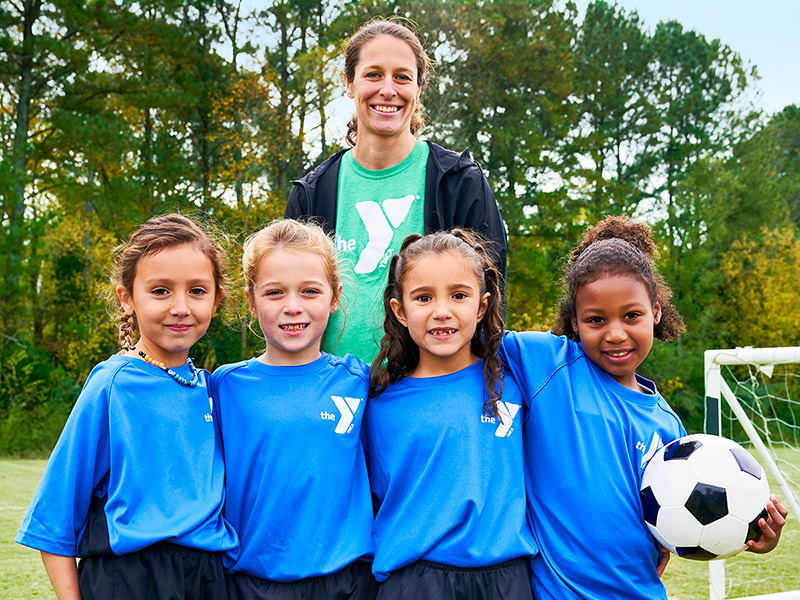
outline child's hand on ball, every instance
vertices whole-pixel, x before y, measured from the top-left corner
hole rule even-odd
[[[747,541],[747,550],[756,553],[766,553],[771,551],[777,546],[788,511],[782,504],[775,494],[771,494],[767,503],[768,519],[759,519],[758,524],[761,531],[761,536],[756,540],[751,540]]]

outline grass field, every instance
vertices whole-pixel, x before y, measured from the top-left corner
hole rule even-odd
[[[26,600],[30,598],[55,598],[54,594],[42,566],[39,553],[14,543],[14,538],[40,477],[45,460],[0,460],[0,600]],[[751,595],[800,588],[800,526],[794,514],[787,523],[779,548],[772,553],[762,556],[743,553],[727,563],[733,580],[743,577],[739,572],[746,572],[746,576],[756,582],[747,587],[733,586],[731,597],[737,597],[746,593]],[[664,578],[670,598],[677,600],[706,600],[708,596],[708,564],[679,559],[673,556]]]
[[[13,541],[38,482],[45,464],[45,460],[1,460],[0,465],[0,600],[20,600],[32,598],[55,598],[41,562],[39,552],[20,546]]]

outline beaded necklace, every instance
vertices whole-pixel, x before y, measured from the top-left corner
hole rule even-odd
[[[139,350],[138,353],[145,361],[163,370],[181,385],[192,388],[196,387],[199,381],[198,372],[190,358],[187,359],[187,363],[192,374],[192,379],[188,380],[177,373],[167,366],[162,362],[152,358],[143,351]]]

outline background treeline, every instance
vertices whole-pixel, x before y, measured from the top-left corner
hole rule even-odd
[[[634,214],[654,224],[662,250],[661,266],[689,329],[680,342],[657,346],[641,372],[654,379],[692,431],[702,427],[702,350],[714,347],[800,345],[800,244],[795,226],[800,219],[800,109],[793,105],[772,116],[756,112],[757,74],[734,50],[672,21],[647,30],[635,13],[602,1],[590,4],[582,23],[573,4],[546,0],[506,2],[144,0],[4,0],[0,5],[0,278],[0,454],[22,454],[49,451],[92,365],[117,350],[115,328],[106,303],[110,250],[140,223],[155,213],[175,210],[205,218],[227,236],[233,264],[238,261],[237,243],[267,220],[281,216],[291,182],[343,144],[343,126],[350,114],[340,79],[342,41],[372,16],[402,15],[413,19],[437,66],[424,100],[429,124],[422,135],[453,149],[468,148],[482,165],[494,189],[509,230],[509,327],[549,328],[558,298],[561,259],[585,226],[610,213]],[[207,368],[253,355],[262,344],[247,323],[241,294],[235,281],[223,313],[191,354]]]

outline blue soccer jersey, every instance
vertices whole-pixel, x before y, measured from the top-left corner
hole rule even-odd
[[[651,393],[636,392],[620,384],[583,354],[579,343],[547,333],[506,333],[502,352],[522,389],[527,409],[524,427],[526,479],[529,514],[540,553],[532,559],[534,596],[543,600],[666,599],[666,592],[656,571],[660,548],[647,530],[642,514],[639,489],[645,463],[659,447],[686,434],[681,422],[651,382],[639,377],[639,384]]]
[[[135,357],[113,356],[93,368],[47,464],[34,497],[15,541],[45,552],[64,556],[121,555],[135,552],[160,541],[212,552],[233,551],[239,546],[235,532],[223,518],[224,468],[221,445],[204,371],[199,371],[200,384],[193,388],[182,386],[161,369]],[[189,378],[188,367],[174,369]],[[91,511],[92,521],[87,528]]]
[[[221,367],[212,374],[212,392],[219,409],[226,464],[226,517],[241,536],[241,553],[223,558],[228,571],[241,572],[268,580],[285,582],[334,573],[360,558],[371,558],[372,548],[370,536],[373,516],[365,459],[360,434],[368,390],[368,367],[353,357],[338,358],[324,353],[318,360],[304,366],[268,366],[254,359]]]
[[[428,378],[402,378],[369,402],[366,418],[366,444],[372,491],[380,505],[373,529],[375,548],[373,572],[379,581],[385,580],[391,572],[422,559],[455,567],[483,567],[534,554],[535,546],[526,520],[523,465],[521,397],[519,389],[510,377],[506,377],[501,401],[504,420],[484,415],[482,410],[486,393],[482,360],[450,375]]]

